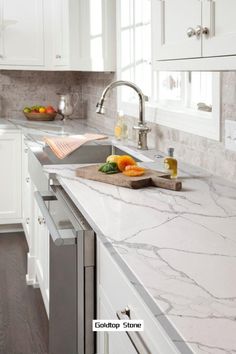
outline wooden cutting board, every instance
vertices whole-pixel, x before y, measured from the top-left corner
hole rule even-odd
[[[182,189],[182,182],[170,179],[170,175],[165,173],[153,170],[146,170],[144,175],[139,177],[130,177],[126,176],[122,173],[112,174],[111,175],[103,173],[98,170],[101,165],[94,165],[78,168],[76,171],[76,176],[87,179],[101,182],[123,187],[135,189],[139,189],[144,187],[153,186],[166,189],[174,190],[178,191]]]

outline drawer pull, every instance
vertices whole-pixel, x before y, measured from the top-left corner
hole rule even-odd
[[[140,334],[140,332],[129,332],[127,331],[126,333],[128,336],[138,354],[152,354],[144,340]],[[116,312],[117,318],[120,320],[131,320],[131,317],[130,310],[128,307],[124,309]]]

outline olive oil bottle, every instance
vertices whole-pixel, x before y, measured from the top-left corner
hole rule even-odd
[[[176,178],[178,174],[178,163],[176,159],[174,157],[174,148],[169,148],[168,151],[168,155],[169,156],[165,157],[164,162],[165,169],[170,173],[171,177],[172,178]]]

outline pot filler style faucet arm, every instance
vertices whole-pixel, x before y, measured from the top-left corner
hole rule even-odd
[[[112,89],[119,86],[127,86],[133,89],[137,92],[139,99],[139,116],[138,125],[135,125],[133,128],[138,131],[138,149],[146,150],[148,149],[147,144],[147,133],[151,131],[151,129],[146,125],[145,120],[145,101],[148,101],[148,97],[144,95],[140,88],[132,82],[120,80],[119,81],[115,81],[108,85],[103,92],[99,102],[97,104],[97,108],[96,112],[103,115],[105,112],[104,104],[107,93]]]

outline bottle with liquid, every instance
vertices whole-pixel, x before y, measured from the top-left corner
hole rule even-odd
[[[176,178],[178,173],[178,163],[176,159],[174,157],[174,148],[169,148],[168,151],[168,155],[169,156],[165,157],[164,162],[165,169],[166,169],[169,174],[170,172],[171,178]]]
[[[124,115],[122,111],[118,112],[118,113],[115,126],[114,131],[115,138],[118,140],[126,141],[128,138],[128,129],[127,124],[126,124]]]

